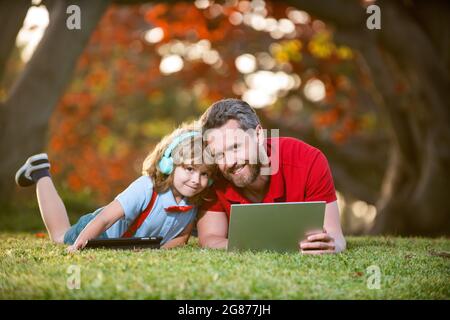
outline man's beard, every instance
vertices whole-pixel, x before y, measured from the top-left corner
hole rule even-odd
[[[250,164],[247,162],[246,164],[249,170],[249,173],[244,175],[242,174],[236,176],[231,173],[240,165],[235,165],[235,166],[223,172],[223,176],[237,187],[241,188],[245,187],[254,182],[260,173],[261,165],[259,164]]]

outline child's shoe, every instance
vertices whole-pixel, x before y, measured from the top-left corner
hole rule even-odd
[[[22,187],[30,186],[36,183],[38,179],[44,176],[49,176],[48,168],[50,168],[50,164],[46,153],[37,154],[32,156],[27,159],[25,163],[16,173],[15,178],[16,184]]]

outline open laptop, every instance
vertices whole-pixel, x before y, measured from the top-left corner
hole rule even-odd
[[[96,248],[119,249],[159,249],[161,241],[162,241],[162,237],[144,237],[140,238],[119,238],[101,239],[97,239],[89,240],[85,248],[89,249],[90,248]]]
[[[306,232],[314,230],[322,230],[326,203],[323,201],[316,202],[298,202],[276,203],[236,204],[231,206],[231,211],[228,238],[228,251],[245,250],[271,250],[281,252],[299,252],[298,242],[305,237]]]

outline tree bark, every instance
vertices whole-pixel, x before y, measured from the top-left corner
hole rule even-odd
[[[70,79],[77,60],[96,25],[110,2],[106,0],[92,1],[86,0],[70,1],[53,1],[50,11],[50,22],[40,43],[24,70],[13,86],[7,99],[0,107],[0,151],[2,158],[0,168],[0,202],[8,202],[14,188],[14,173],[26,158],[35,153],[42,152],[46,141],[47,126],[51,114]],[[66,19],[70,16],[66,13],[67,7],[72,4],[78,5],[81,10],[81,30],[69,30],[66,26]]]
[[[5,1],[1,2],[0,7],[0,20],[2,23],[2,28],[0,28],[0,80],[1,80],[5,69],[6,63],[15,45],[15,41],[18,33],[21,28],[28,9],[30,6],[30,1],[20,0],[18,1]]]

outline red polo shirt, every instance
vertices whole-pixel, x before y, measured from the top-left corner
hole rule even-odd
[[[272,139],[267,139],[268,154],[271,155],[272,151],[272,144],[278,149],[279,157],[278,156],[279,166],[278,171],[274,174],[270,176],[270,183],[268,191],[263,200],[262,203],[287,202],[324,201],[328,203],[336,200],[335,189],[330,169],[327,160],[321,151],[295,138],[281,137],[276,140]],[[252,203],[241,194],[238,188],[221,176],[214,184],[210,195],[211,201],[205,201],[199,210],[225,212],[229,221],[231,206],[233,204],[241,204]]]

